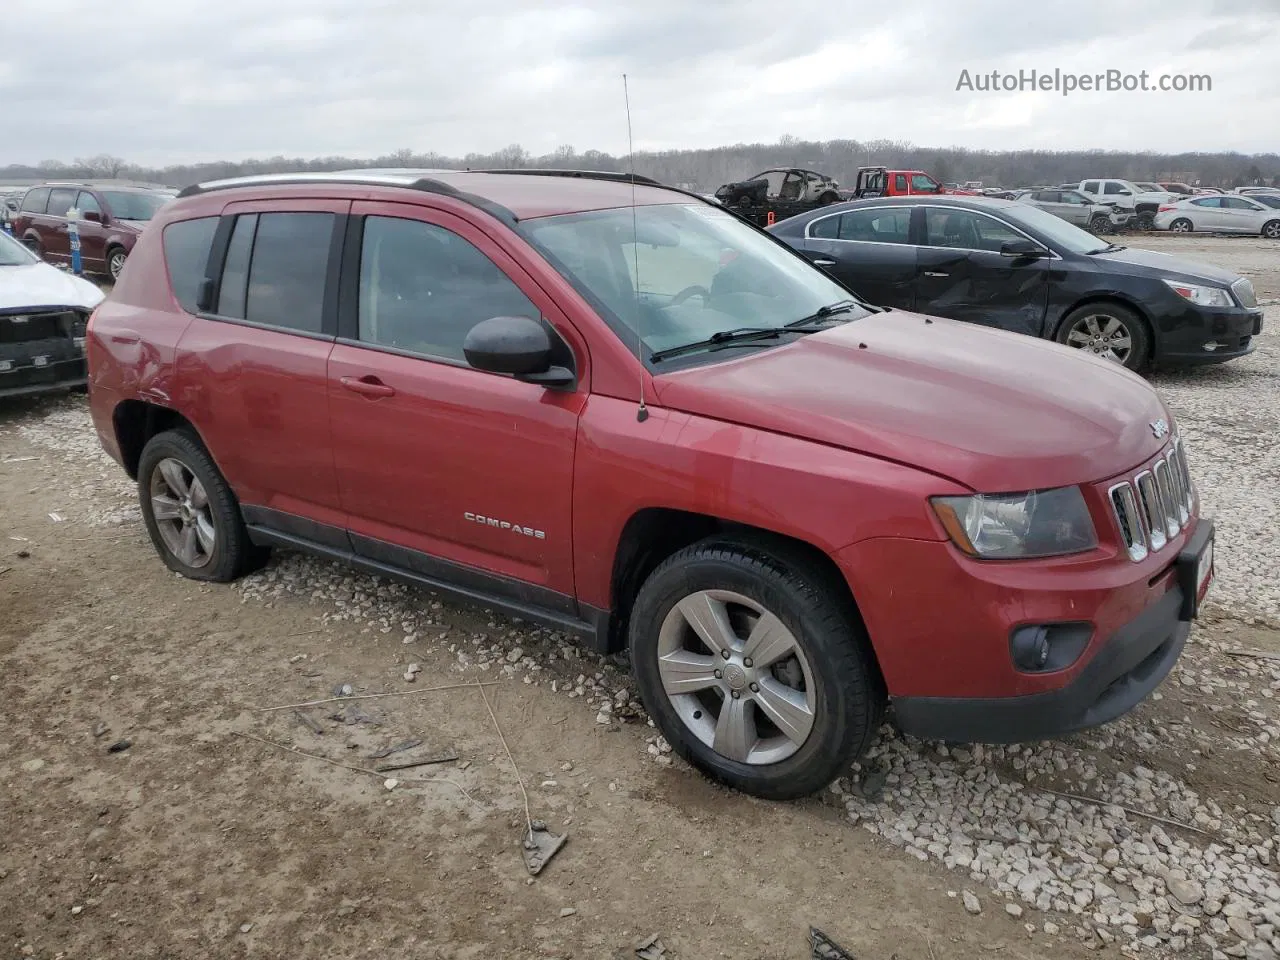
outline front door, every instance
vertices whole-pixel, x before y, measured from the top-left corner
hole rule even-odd
[[[69,262],[71,254],[67,212],[73,207],[78,190],[74,188],[55,187],[50,190],[48,206],[45,214],[39,218],[39,231],[44,249],[45,259],[54,262]]]
[[[1218,212],[1221,218],[1221,229],[1234,233],[1257,234],[1262,228],[1262,206],[1252,200],[1241,197],[1223,196],[1222,207]]]
[[[892,206],[857,209],[824,217],[810,222],[803,250],[806,257],[824,269],[866,301],[877,305],[910,309],[917,267],[916,248],[909,243],[911,207]]]
[[[958,207],[924,207],[925,245],[918,247],[918,275],[914,307],[915,311],[1037,336],[1043,333],[1048,297],[1048,261],[1043,259],[1013,259],[998,252],[1006,241],[1030,239],[1004,222],[986,214]]]
[[[360,234],[349,234],[346,260],[358,259],[358,302],[347,301],[340,319],[341,336],[329,360],[329,401],[340,490],[355,551],[371,558],[431,576],[574,613],[571,496],[578,419],[587,399],[585,383],[573,391],[557,391],[469,367],[462,351],[466,335],[477,322],[496,316],[543,317],[571,343],[577,337],[551,301],[491,237],[459,217],[414,205],[362,202],[352,206]],[[578,370],[582,371],[586,352],[577,350]]]

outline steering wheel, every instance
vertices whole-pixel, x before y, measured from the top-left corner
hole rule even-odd
[[[693,296],[701,296],[705,301],[709,301],[711,297],[710,291],[702,285],[690,285],[674,295],[667,305],[669,307],[678,306],[686,300]]]

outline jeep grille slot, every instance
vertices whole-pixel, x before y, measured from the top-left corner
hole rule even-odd
[[[1134,476],[1111,485],[1107,495],[1120,532],[1121,541],[1131,560],[1139,563],[1150,554],[1164,548],[1189,524],[1195,512],[1195,495],[1185,456],[1184,444],[1180,437],[1174,437],[1165,450]]]
[[[1137,562],[1143,560],[1148,554],[1145,532],[1139,515],[1136,495],[1132,484],[1126,481],[1111,488],[1109,494],[1112,507],[1119,523],[1122,540],[1131,560]]]

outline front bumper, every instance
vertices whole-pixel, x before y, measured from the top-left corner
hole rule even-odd
[[[1012,743],[1049,739],[1110,722],[1132,710],[1161,684],[1181,655],[1196,612],[1196,561],[1213,536],[1213,522],[1202,519],[1180,552],[1172,587],[1139,615],[1112,633],[1066,686],[1035,694],[1003,698],[894,697],[895,720],[902,731],[921,738],[959,742]]]
[[[28,344],[0,344],[0,399],[34,395],[85,386],[87,382],[87,368],[82,349],[59,345],[59,349],[35,348]]]
[[[1255,338],[1262,332],[1263,312],[1261,308],[1230,307],[1214,308],[1200,306],[1182,301],[1170,312],[1155,319],[1156,332],[1154,358],[1157,363],[1202,364],[1222,362],[1251,354],[1256,348]]]

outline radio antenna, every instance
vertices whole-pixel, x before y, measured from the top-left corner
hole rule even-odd
[[[638,422],[644,422],[649,417],[644,394],[645,370],[643,360],[643,352],[644,346],[641,325],[643,316],[641,299],[638,254],[639,247],[636,202],[635,161],[627,74],[623,73],[624,96],[626,112],[631,196],[631,210],[633,226],[633,273],[634,283],[637,348],[636,354],[639,366],[639,404],[636,415]]]

